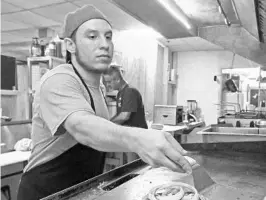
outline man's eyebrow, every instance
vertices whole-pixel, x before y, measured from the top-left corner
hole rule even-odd
[[[92,32],[101,32],[99,30],[91,29],[87,29],[85,32],[86,34]],[[104,33],[106,34],[112,34],[113,33],[112,30],[109,30]]]
[[[112,34],[114,33],[110,30],[105,33],[106,34]]]

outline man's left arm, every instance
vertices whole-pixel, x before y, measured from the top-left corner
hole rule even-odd
[[[137,112],[138,106],[138,96],[136,92],[132,89],[131,88],[127,88],[123,96],[121,108],[121,112],[113,117],[111,120],[113,122],[118,124],[122,124],[128,120],[129,119],[132,112]]]
[[[111,121],[117,124],[122,124],[130,118],[131,112],[122,112],[118,114],[116,114],[113,118],[112,116]]]

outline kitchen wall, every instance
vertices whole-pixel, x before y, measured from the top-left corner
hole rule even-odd
[[[162,55],[164,52],[164,48],[158,47],[158,43],[155,38],[151,36],[151,34],[139,31],[135,31],[126,31],[116,32],[114,36],[114,42],[115,50],[116,54],[120,54],[121,59],[120,61],[125,72],[125,78],[128,82],[139,90],[142,96],[144,103],[146,114],[148,120],[152,120],[153,116],[153,110],[154,104],[157,99],[155,89],[158,82],[163,83],[163,78],[162,73],[157,72],[158,65],[157,60],[161,65],[161,69],[163,64],[164,56]],[[160,97],[163,95],[160,93]],[[157,100],[160,101],[160,99]]]
[[[175,66],[177,70],[178,76],[176,103],[179,105],[187,105],[186,101],[189,99],[192,100],[197,100],[199,106],[202,110],[206,124],[212,124],[217,122],[217,118],[219,114],[218,110],[218,106],[214,105],[220,101],[221,97],[221,86],[220,82],[222,69],[229,68],[243,68],[258,67],[259,65],[242,57],[235,55],[231,52],[227,51],[193,51],[189,52],[175,52],[173,56],[176,61],[177,59]],[[215,76],[219,77],[217,83],[213,80]]]

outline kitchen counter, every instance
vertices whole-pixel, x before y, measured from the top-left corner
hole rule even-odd
[[[13,152],[9,152],[1,154],[0,155],[0,166],[2,167],[14,164],[19,162],[23,162],[28,161],[31,152],[29,151],[21,152],[23,151],[11,151]]]
[[[30,155],[30,152],[13,151],[6,153],[0,154],[1,177],[1,192],[2,190],[1,197],[3,199],[16,199],[19,185],[19,182],[23,173],[23,170],[27,163]]]

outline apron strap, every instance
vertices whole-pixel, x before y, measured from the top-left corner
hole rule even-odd
[[[91,102],[92,110],[93,108],[94,112],[96,112],[94,103],[93,98],[89,89],[85,82],[77,70],[73,65],[72,63],[72,65],[73,69],[76,74],[80,79],[82,83],[86,89],[89,95]]]

